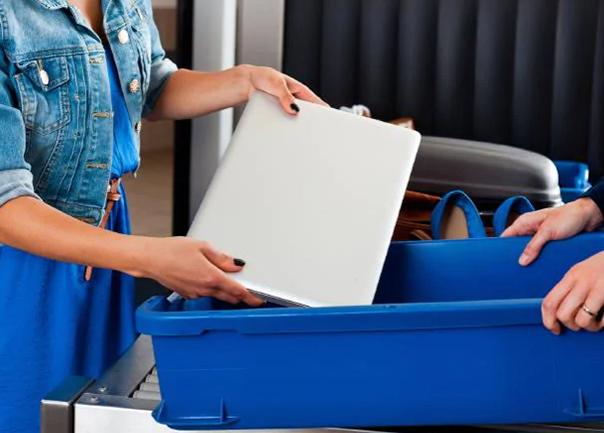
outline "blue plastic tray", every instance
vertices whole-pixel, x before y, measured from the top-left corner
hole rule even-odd
[[[165,298],[152,298],[137,311],[139,331],[152,335],[163,400],[154,413],[156,420],[177,429],[220,429],[342,427],[549,422],[581,422],[604,419],[604,335],[566,332],[558,338],[545,330],[541,325],[540,300],[574,263],[604,249],[604,234],[598,233],[548,245],[539,261],[525,270],[516,264],[527,239],[499,239],[405,243],[392,244],[375,302],[385,305],[310,309],[296,308],[232,309],[211,300],[169,303]]]
[[[575,200],[585,193],[591,186],[589,182],[589,168],[587,164],[573,161],[554,161],[559,175],[559,183],[561,191],[562,199],[565,203]]]

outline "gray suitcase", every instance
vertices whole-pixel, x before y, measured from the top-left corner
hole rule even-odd
[[[508,146],[472,141],[438,137],[424,136],[412,174],[409,189],[432,194],[442,195],[453,189],[460,189],[466,192],[477,204],[481,211],[489,212],[507,198],[516,195],[525,195],[538,208],[558,206],[562,204],[561,193],[558,183],[558,172],[553,162],[546,157],[536,153]]]

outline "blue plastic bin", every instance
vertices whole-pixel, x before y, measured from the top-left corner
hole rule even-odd
[[[162,297],[150,299],[136,313],[139,331],[152,335],[163,399],[154,413],[156,420],[175,429],[223,429],[392,426],[558,422],[584,422],[604,419],[604,335],[567,332],[556,338],[541,325],[540,300],[574,263],[604,249],[604,234],[598,233],[548,245],[538,263],[526,269],[516,264],[527,239],[490,239],[392,244],[375,302],[383,304],[363,307],[231,309],[213,300],[169,303]]]
[[[592,186],[589,182],[589,168],[587,164],[573,161],[554,161],[559,174],[559,183],[561,191],[562,199],[565,203],[575,200],[585,193]]]

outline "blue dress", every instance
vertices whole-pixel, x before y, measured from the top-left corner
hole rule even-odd
[[[84,281],[84,267],[50,260],[23,252],[7,246],[0,246],[0,433],[39,433],[39,401],[68,375],[80,375],[96,378],[132,344],[136,336],[134,324],[134,279],[115,271],[94,269],[91,282]],[[117,177],[138,167],[138,154],[124,98],[120,88],[117,72],[110,49],[106,49],[107,67],[111,88],[114,116],[114,139],[112,167],[112,176]],[[122,198],[112,210],[107,228],[127,235],[130,231],[127,205],[122,187]]]

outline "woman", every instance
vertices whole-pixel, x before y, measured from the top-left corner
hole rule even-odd
[[[245,102],[256,88],[276,96],[287,113],[294,116],[299,110],[293,97],[323,103],[308,88],[291,78],[269,68],[242,66],[218,73],[203,73],[179,69],[165,57],[152,16],[151,0],[0,0],[0,129],[0,244],[0,317],[0,432],[38,432],[38,401],[65,377],[74,374],[96,377],[133,342],[133,276],[152,278],[189,299],[209,295],[228,302],[258,305],[262,302],[226,274],[241,271],[244,261],[217,251],[206,243],[184,238],[159,239],[130,236],[125,197],[118,178],[137,169],[139,162],[138,150],[142,116],[152,120],[191,118]]]
[[[599,314],[604,306],[604,248],[602,252],[574,266],[544,299],[542,306],[543,324],[557,336],[561,331],[561,324],[574,331],[582,329],[596,332],[604,329],[604,322]],[[559,208],[546,209],[526,214],[517,219],[503,234],[503,236],[515,236],[534,235],[519,260],[521,265],[527,266],[537,259],[543,247],[548,241],[565,239],[584,231],[592,231],[601,226],[604,221],[604,180],[591,190],[586,196]]]

